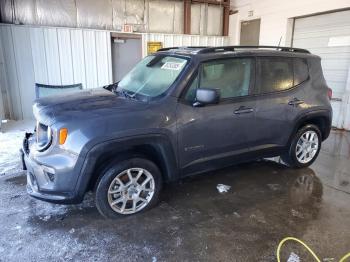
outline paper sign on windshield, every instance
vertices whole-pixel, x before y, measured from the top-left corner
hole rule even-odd
[[[180,70],[184,64],[184,62],[178,63],[180,62],[166,62],[161,68],[161,69],[172,70]]]

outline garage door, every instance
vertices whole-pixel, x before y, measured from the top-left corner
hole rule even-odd
[[[332,105],[334,113],[333,125],[339,128],[350,129],[350,107],[349,103],[350,81],[350,10],[324,14],[301,18],[296,18],[295,22],[293,38],[293,46],[309,49],[313,53],[319,55],[322,59],[322,65],[327,83],[333,89],[333,96]]]

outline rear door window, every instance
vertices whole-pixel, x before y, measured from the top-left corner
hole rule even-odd
[[[277,57],[258,57],[258,79],[255,92],[256,93],[260,94],[286,90],[293,87],[293,60],[289,58]]]

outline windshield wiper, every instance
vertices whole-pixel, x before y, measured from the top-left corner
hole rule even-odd
[[[132,99],[136,99],[135,95],[137,94],[135,93],[133,93],[128,91],[124,89],[119,89],[121,90],[115,90],[117,93],[122,95],[127,98]]]
[[[119,80],[118,82],[103,86],[103,88],[112,92],[116,92],[115,91],[118,86]]]

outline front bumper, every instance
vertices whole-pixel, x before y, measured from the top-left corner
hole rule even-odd
[[[59,151],[54,151],[49,154],[50,155],[38,157],[30,152],[30,142],[32,138],[32,134],[26,134],[21,151],[21,155],[23,168],[27,173],[27,190],[28,194],[35,198],[46,201],[56,203],[69,204],[80,203],[84,197],[79,195],[75,188],[76,183],[79,173],[75,172],[75,165],[77,157],[72,154]],[[56,163],[58,165],[52,165]]]

